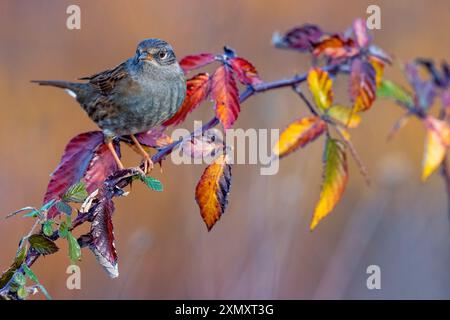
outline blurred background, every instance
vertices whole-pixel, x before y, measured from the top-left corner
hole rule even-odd
[[[67,299],[238,299],[261,298],[288,299],[343,298],[381,299],[416,298],[450,298],[450,229],[444,186],[437,173],[424,185],[420,181],[424,134],[422,125],[413,119],[390,143],[386,141],[388,131],[403,111],[391,102],[378,100],[358,128],[352,132],[353,141],[369,171],[373,183],[367,187],[350,157],[350,180],[342,201],[314,232],[308,231],[311,215],[320,192],[322,139],[282,160],[279,173],[273,176],[260,176],[258,165],[236,165],[233,169],[233,181],[228,210],[211,232],[207,232],[194,199],[195,186],[204,168],[200,165],[176,166],[166,161],[163,175],[156,169],[154,175],[164,183],[164,193],[152,192],[136,183],[129,197],[116,200],[115,233],[119,259],[120,278],[110,280],[88,249],[83,251],[81,290],[66,289],[67,248],[63,240],[58,242],[62,252],[39,260],[33,268],[54,298]],[[171,42],[178,57],[199,52],[220,52],[224,44],[229,45],[255,65],[264,80],[274,80],[307,71],[309,60],[307,55],[275,49],[271,45],[272,34],[308,22],[317,24],[327,31],[344,31],[356,17],[366,17],[367,5],[376,4],[381,8],[382,29],[374,31],[375,43],[397,58],[396,65],[386,70],[386,77],[406,85],[398,64],[419,56],[432,58],[439,62],[449,56],[449,0],[419,1],[302,1],[298,0],[194,1],[106,1],[47,1],[1,0],[0,5],[0,146],[0,214],[4,215],[26,205],[40,206],[51,173],[59,162],[65,145],[71,137],[96,128],[73,99],[61,90],[39,87],[30,83],[31,79],[75,79],[112,67],[134,54],[137,43],[144,38],[157,37]],[[292,90],[284,89],[258,95],[245,102],[235,128],[283,128],[295,118],[308,113]],[[30,229],[32,221],[19,218],[0,220],[0,269],[7,269],[15,253],[19,239]],[[81,6],[81,30],[68,30],[66,9],[71,3]],[[366,268],[373,263],[381,268],[381,290],[368,290]],[[204,104],[188,118],[184,126],[192,131],[194,119],[208,120],[212,114],[211,105]],[[336,83],[337,101],[348,104],[345,78]],[[140,159],[124,146],[125,164],[135,165]]]

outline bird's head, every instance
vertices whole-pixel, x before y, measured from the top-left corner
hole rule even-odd
[[[168,66],[173,64],[177,62],[175,55],[171,46],[166,42],[162,40],[154,38],[155,39],[147,39],[140,42],[137,48],[135,57],[136,61],[145,65],[149,64],[155,66]]]

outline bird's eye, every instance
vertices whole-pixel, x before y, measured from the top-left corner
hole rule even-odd
[[[168,55],[166,51],[160,51],[158,54],[160,59],[165,59],[167,56]]]

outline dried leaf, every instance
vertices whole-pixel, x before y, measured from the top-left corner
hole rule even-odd
[[[354,112],[358,112],[368,110],[371,106],[376,97],[376,73],[374,68],[369,62],[359,59],[354,59],[351,66],[350,81],[350,99],[353,104],[353,108]]]
[[[292,123],[281,133],[280,138],[274,146],[273,150],[273,154],[277,156],[282,157],[302,147],[318,138],[326,129],[326,124],[320,117],[314,116],[303,118]]]
[[[239,57],[234,58],[228,59],[233,70],[236,74],[240,82],[245,85],[252,85],[250,86],[256,85],[262,83],[262,82],[255,67],[248,61],[244,59]]]
[[[215,61],[215,55],[214,55],[210,53],[202,53],[200,54],[187,56],[182,59],[181,59],[179,63],[184,72],[184,73],[188,73],[190,71],[207,65]]]
[[[204,101],[209,94],[211,85],[210,76],[206,73],[201,73],[196,75],[187,81],[187,87],[186,96],[181,107],[175,115],[164,123],[163,126],[176,125],[182,123],[190,112],[191,112],[203,101]]]
[[[212,78],[212,88],[211,93],[212,97],[215,102],[215,110],[217,118],[219,119],[225,129],[229,129],[238,117],[240,111],[240,107],[238,95],[238,88],[231,72],[227,66],[221,65],[215,72]]]
[[[436,91],[434,86],[433,81],[422,81],[419,75],[418,69],[414,63],[410,63],[405,66],[405,73],[410,83],[414,89],[415,94],[414,101],[415,106],[420,108],[426,110],[433,104],[434,99],[436,95]]]
[[[369,56],[368,60],[370,64],[371,64],[375,71],[375,78],[377,90],[380,86],[382,81],[384,70],[384,65],[383,61],[375,57],[371,56]]]
[[[331,106],[333,99],[332,85],[332,81],[327,72],[319,68],[311,68],[308,74],[307,80],[310,90],[313,95],[315,103],[320,109],[325,110]]]
[[[344,146],[340,141],[334,139],[328,138],[325,145],[323,161],[324,161],[324,166],[322,190],[320,195],[320,199],[316,206],[310,227],[312,231],[321,220],[331,212],[339,201],[345,189],[348,179],[347,161]]]
[[[228,203],[228,196],[230,191],[231,181],[231,166],[226,161],[226,155],[220,155],[215,161],[206,168],[199,181],[196,188],[196,201],[200,208],[201,215],[209,232],[224,212]]]

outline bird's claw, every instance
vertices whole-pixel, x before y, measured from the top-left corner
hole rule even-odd
[[[143,171],[145,175],[151,171],[154,167],[154,164],[149,155],[147,155],[143,160],[144,169]]]

